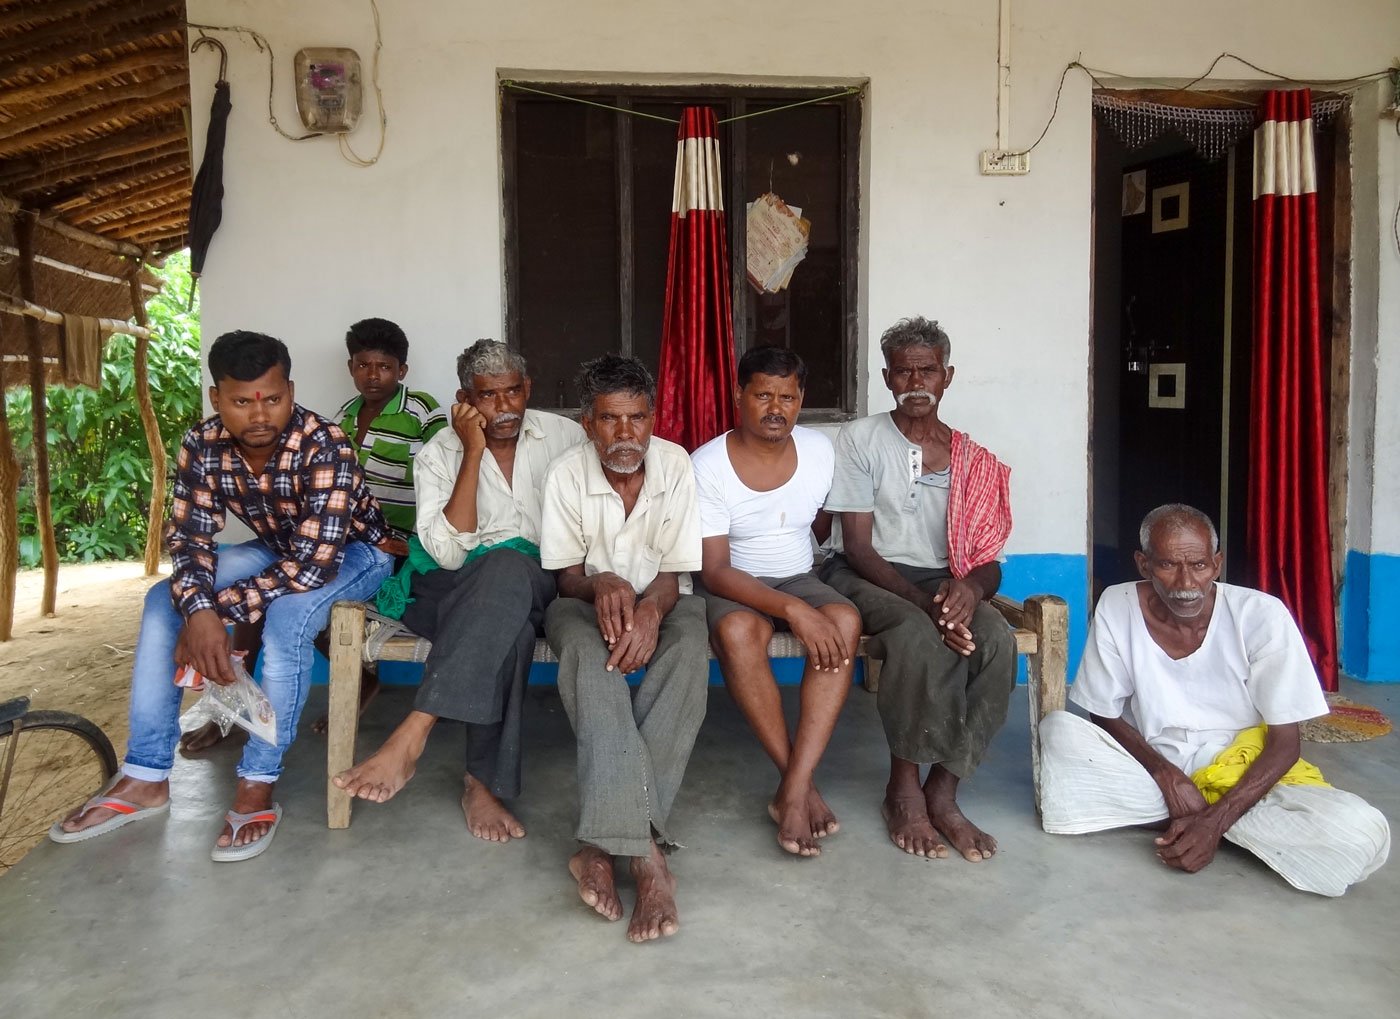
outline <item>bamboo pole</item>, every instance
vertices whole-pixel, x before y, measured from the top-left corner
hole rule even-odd
[[[0,358],[0,643],[12,639],[18,563],[18,539],[17,496],[21,470],[16,458],[6,415],[3,410],[3,395],[6,384],[4,360]]]
[[[41,265],[95,281],[123,286],[127,285],[126,279],[77,266],[47,256],[35,254],[36,265]],[[18,249],[7,245],[0,245],[0,256],[18,257],[19,253]],[[160,289],[151,284],[145,284],[145,289],[153,295]]]
[[[133,100],[151,98],[176,89],[188,88],[187,74],[171,73],[156,78],[127,85],[117,85],[80,94],[74,97],[17,117],[0,125],[0,139],[22,138],[25,134],[69,117],[128,104]]]
[[[0,291],[0,310],[54,324],[61,324],[64,318],[62,313]],[[97,318],[98,326],[106,333],[123,333],[141,338],[143,334],[149,337],[149,331],[122,321],[106,318]],[[51,363],[57,359],[50,358]]]
[[[48,617],[55,615],[58,556],[52,516],[48,452],[45,372],[39,319],[26,315],[25,324],[27,333],[34,444],[34,484],[37,521],[42,550],[44,582],[41,604],[41,615]],[[19,276],[22,297],[32,303],[36,297],[33,270],[35,215],[19,216],[15,224],[20,252]]]
[[[78,208],[74,210],[73,217],[76,222],[87,223],[106,215],[121,211],[135,205],[153,201],[170,193],[182,190],[188,192],[193,185],[188,173],[178,169],[173,173],[149,180]]]
[[[184,126],[154,125],[144,123],[130,129],[44,155],[43,159],[35,157],[23,160],[6,160],[0,172],[0,187],[9,190],[32,181],[48,184],[57,183],[90,172],[93,168],[102,169],[109,163],[126,156],[143,153],[142,159],[151,159],[172,153],[176,144],[189,146]]]
[[[68,44],[80,39],[88,45],[85,52],[96,52],[123,44],[137,33],[154,29],[158,25],[169,24],[173,30],[183,18],[182,10],[177,21],[170,0],[126,0],[118,6],[98,11],[80,10],[72,16],[27,29],[0,45],[0,60],[9,63],[23,62],[30,67],[48,67],[51,63],[38,64],[38,60],[53,61],[53,49],[45,53],[45,48]],[[7,24],[0,22],[0,28],[12,28],[15,21],[21,20],[20,15],[11,15]],[[138,26],[131,23],[158,16],[161,21]]]
[[[16,202],[0,195],[0,211],[16,216],[19,221],[27,216],[32,218],[35,224],[67,238],[82,243],[116,254],[140,258],[144,254],[141,248],[133,244],[120,242],[88,231],[79,229],[54,218],[39,215],[23,207]]]
[[[0,139],[0,155],[6,155],[34,146],[79,134],[85,131],[102,127],[117,119],[140,116],[162,106],[178,107],[188,101],[188,88],[184,85],[175,85],[148,97],[127,98],[88,112],[69,120],[32,129],[24,134]],[[167,79],[162,79],[161,84],[165,84]]]
[[[3,101],[6,108],[71,94],[95,84],[103,83],[119,75],[153,68],[184,67],[182,52],[178,50],[163,49],[143,51],[89,67],[82,67],[47,80],[17,85],[7,89]]]
[[[122,26],[102,34],[101,38],[95,39],[87,35],[64,42],[41,52],[22,52],[0,64],[0,80],[6,80],[23,71],[36,72],[55,67],[68,61],[106,51],[115,51],[118,47],[130,44],[153,42],[160,36],[183,31],[182,18],[162,18],[129,26]]]
[[[152,464],[152,482],[145,549],[145,574],[152,577],[158,573],[162,543],[167,463],[158,420],[154,411],[149,388],[148,359],[150,336],[144,296],[141,287],[142,262],[135,259],[130,276],[130,285],[135,321],[145,334],[137,338],[135,353],[135,385],[140,417],[145,435]]]

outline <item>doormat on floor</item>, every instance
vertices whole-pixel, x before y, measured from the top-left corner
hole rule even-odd
[[[1337,693],[1327,693],[1326,697],[1331,710],[1328,715],[1301,723],[1301,739],[1322,743],[1359,742],[1374,739],[1391,732],[1393,727],[1389,718],[1377,709],[1357,703]]]

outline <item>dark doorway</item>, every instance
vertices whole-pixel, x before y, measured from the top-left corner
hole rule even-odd
[[[1252,134],[1246,134],[1224,157],[1207,162],[1190,144],[1170,132],[1130,152],[1111,129],[1095,121],[1093,380],[1091,439],[1093,591],[1138,577],[1132,554],[1138,546],[1138,524],[1147,510],[1166,502],[1187,502],[1210,514],[1220,530],[1226,561],[1223,580],[1252,584],[1246,563],[1252,307]],[[1333,332],[1331,281],[1325,275],[1333,263],[1334,159],[1336,125],[1318,132],[1318,203],[1324,338]]]

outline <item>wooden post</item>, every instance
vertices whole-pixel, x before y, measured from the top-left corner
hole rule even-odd
[[[29,368],[34,439],[35,499],[45,578],[41,602],[41,615],[48,617],[55,615],[58,557],[52,515],[48,453],[45,371],[39,321],[27,315],[24,320],[27,333]],[[22,297],[29,302],[37,302],[33,271],[34,261],[33,241],[36,216],[30,212],[16,216],[17,245],[20,252],[19,277]]]
[[[135,320],[145,334],[137,337],[135,351],[135,384],[138,408],[152,464],[152,482],[145,547],[145,574],[152,577],[158,573],[162,541],[167,462],[158,420],[154,411],[150,393],[148,371],[148,356],[150,341],[145,303],[141,283],[142,261],[135,260],[130,275],[130,284]]]
[[[327,736],[327,817],[329,829],[344,829],[350,825],[352,798],[331,781],[334,776],[354,764],[355,746],[358,723],[363,647],[365,635],[365,605],[359,602],[341,601],[333,605],[330,618],[329,693]]]
[[[1029,656],[1027,673],[1030,704],[1030,728],[1033,784],[1037,811],[1040,806],[1040,746],[1039,723],[1050,711],[1064,710],[1068,660],[1068,606],[1064,599],[1051,595],[1037,595],[1026,599],[1024,605],[1025,625],[1037,635],[1037,650]]]
[[[17,495],[20,473],[3,404],[3,396],[6,384],[4,359],[0,357],[0,642],[12,640],[18,557]]]

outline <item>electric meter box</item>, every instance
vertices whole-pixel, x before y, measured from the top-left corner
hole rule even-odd
[[[317,47],[301,49],[294,57],[294,73],[297,107],[303,123],[308,130],[319,133],[342,134],[353,130],[362,112],[361,61],[357,52],[348,48]]]

